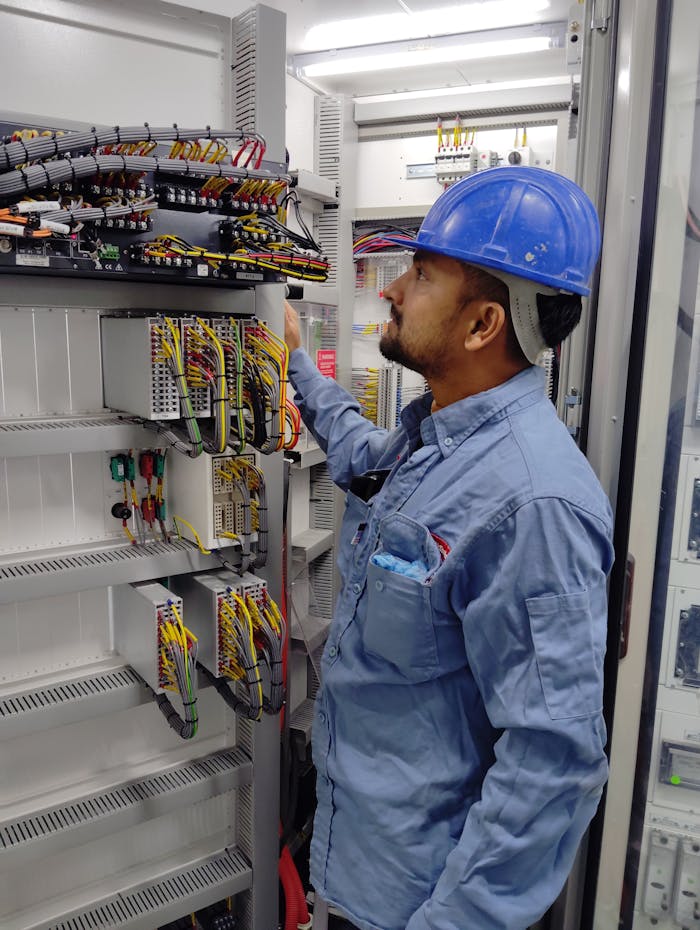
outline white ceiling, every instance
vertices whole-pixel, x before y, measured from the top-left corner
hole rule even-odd
[[[566,73],[564,49],[552,49],[545,52],[452,63],[441,66],[434,65],[315,79],[314,86],[323,91],[358,96],[476,84],[562,75]],[[465,0],[340,0],[264,0],[267,5],[285,12],[287,16],[287,48],[290,55],[305,52],[304,39],[307,32],[315,24],[360,17],[405,12],[406,8],[415,13],[464,4]],[[202,11],[231,16],[251,6],[249,0],[173,0],[180,5],[194,7]],[[543,22],[567,21],[574,0],[550,0],[549,8],[522,20],[521,25]],[[436,28],[435,34],[450,35],[450,24],[448,20]],[[472,0],[477,6],[480,0]]]

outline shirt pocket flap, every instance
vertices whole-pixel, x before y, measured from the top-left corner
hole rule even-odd
[[[420,562],[424,564],[429,575],[436,571],[441,563],[441,555],[437,545],[430,532],[426,527],[417,521],[401,513],[393,513],[382,519],[380,523],[380,550],[388,553],[407,562]]]
[[[593,625],[588,592],[584,591],[562,595],[548,595],[527,599],[526,603],[539,675],[549,714],[552,720],[587,716],[599,713],[602,709],[602,656],[597,655],[593,641]]]

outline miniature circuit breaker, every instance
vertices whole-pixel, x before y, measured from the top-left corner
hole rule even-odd
[[[176,611],[183,620],[183,600],[159,583],[148,582],[115,586],[113,590],[113,604],[115,623],[115,647],[128,663],[147,683],[157,693],[162,693],[168,688],[162,672],[161,660],[162,640],[162,624],[167,623],[177,624]]]
[[[101,321],[102,356],[105,405],[113,409],[130,413],[151,420],[171,420],[180,418],[180,404],[176,384],[160,350],[161,342],[158,330],[163,326],[162,321],[155,317],[130,318],[124,317],[103,317]]]
[[[252,543],[257,537],[250,527],[250,500],[243,478],[237,480],[232,476],[238,462],[245,460],[255,465],[256,459],[254,452],[240,455],[210,455],[205,453],[193,459],[180,455],[172,455],[169,460],[168,496],[172,518],[179,518],[195,528],[204,546],[209,549],[235,544],[236,540],[225,533],[240,537],[248,535]]]
[[[187,611],[188,627],[198,639],[198,661],[216,677],[225,677],[226,663],[222,647],[221,616],[221,605],[226,602],[235,612],[236,608],[234,594],[245,600],[249,595],[259,606],[264,604],[267,585],[263,579],[248,572],[241,576],[225,571],[217,571],[188,576],[183,575],[173,579],[173,588],[181,597]]]
[[[654,830],[650,835],[647,852],[647,859],[646,878],[642,895],[642,912],[653,918],[666,918],[670,911],[674,884],[678,843],[678,836]]]

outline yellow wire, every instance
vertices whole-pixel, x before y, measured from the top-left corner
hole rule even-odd
[[[211,554],[211,551],[204,547],[204,546],[199,535],[191,523],[182,518],[177,516],[173,516],[173,520],[179,540],[184,538],[179,527],[179,523],[181,523],[187,527],[193,535],[195,543],[201,553],[207,555]]]

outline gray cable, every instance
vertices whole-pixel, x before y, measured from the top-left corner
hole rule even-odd
[[[115,127],[107,129],[94,129],[84,132],[67,132],[61,135],[55,132],[48,136],[42,136],[29,140],[0,144],[0,163],[3,171],[34,160],[51,158],[68,151],[75,153],[114,144],[156,141],[188,141],[202,138],[213,139],[232,139],[243,142],[247,139],[256,141],[265,145],[264,137],[256,133],[232,130],[190,129],[181,129],[176,126],[165,128],[150,128],[147,123],[142,126],[134,127]]]
[[[236,179],[290,180],[289,176],[277,174],[263,169],[249,169],[213,163],[146,156],[100,155],[89,155],[76,158],[69,157],[10,171],[0,175],[0,197],[9,197],[99,173],[156,171],[169,174],[190,176],[225,177]]]

